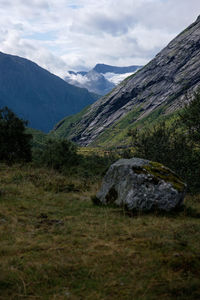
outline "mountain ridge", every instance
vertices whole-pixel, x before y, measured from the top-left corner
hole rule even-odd
[[[98,63],[100,64],[96,64],[96,66],[92,69],[99,73],[103,73],[103,74],[111,72],[109,73],[112,73],[121,74],[135,72],[137,69],[142,67],[143,66],[135,65],[123,67],[107,65],[108,64]]]
[[[27,59],[14,55],[6,54],[0,51],[0,107],[7,106],[12,110],[20,117],[29,121],[29,126],[43,131],[48,132],[59,120],[68,115],[76,113],[86,106],[93,103],[98,98],[84,89],[78,88],[67,83],[59,77],[42,68],[35,63]]]

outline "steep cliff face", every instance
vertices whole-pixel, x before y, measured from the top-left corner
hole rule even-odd
[[[109,94],[100,99],[88,108],[80,118],[75,118],[75,122],[70,123],[68,119],[67,122],[71,127],[66,128],[67,136],[68,137],[82,145],[87,145],[93,142],[108,129],[131,112],[136,112],[132,121],[134,123],[148,115],[160,107],[165,107],[164,113],[170,113],[183,106],[186,101],[190,101],[194,92],[200,85],[200,16],[196,21],[169,43],[169,45],[165,48],[148,64],[133,75],[126,79]],[[59,123],[56,129],[59,135],[59,130],[63,130],[66,124],[64,119],[60,125]]]

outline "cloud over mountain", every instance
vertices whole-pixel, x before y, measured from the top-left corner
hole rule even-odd
[[[65,74],[67,69],[82,69],[87,67],[91,67],[100,61],[110,64],[120,66],[138,64],[142,65],[146,63],[163,47],[183,28],[190,24],[197,16],[200,10],[200,4],[199,0],[164,0],[126,0],[122,1],[118,0],[104,0],[100,1],[90,0],[56,0],[25,0],[1,0],[0,5],[0,51],[23,56],[36,62],[52,72],[62,76]]]

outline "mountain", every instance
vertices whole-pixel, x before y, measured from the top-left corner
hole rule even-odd
[[[63,80],[37,65],[29,60],[20,57],[7,54],[0,52],[0,108],[7,106],[15,112],[20,117],[29,121],[29,126],[43,131],[48,132],[61,119],[67,115],[75,114],[88,105],[93,103],[98,97],[90,93],[85,89],[78,88],[67,83]]]
[[[109,81],[101,74],[93,70],[92,70],[88,72],[80,72],[76,73],[72,71],[69,72],[71,76],[65,77],[65,80],[69,83],[79,87],[83,87],[87,89],[91,92],[101,95],[103,95],[111,91],[115,86],[115,84],[114,84]]]
[[[105,74],[106,73],[112,73],[119,74],[132,73],[136,71],[137,70],[143,66],[138,66],[134,65],[132,66],[122,67],[112,66],[104,64],[97,64],[94,68],[93,70],[99,73]]]
[[[123,144],[129,129],[146,121],[150,122],[160,116],[166,116],[180,108],[188,101],[192,99],[194,93],[200,85],[200,15],[195,22],[186,29],[173,40],[152,60],[148,64],[131,76],[126,79],[120,84],[109,94],[103,97],[75,117],[71,118],[67,118],[55,127],[55,132],[59,135],[65,136],[82,145],[97,144],[103,144],[108,146],[110,144]]]
[[[93,69],[88,72],[84,71],[77,72],[77,73],[73,71],[68,71],[69,75],[65,77],[65,81],[76,86],[86,88],[91,92],[101,95],[104,95],[110,92],[114,87],[128,76],[132,74],[142,66],[140,66],[117,67],[104,64],[97,64]]]

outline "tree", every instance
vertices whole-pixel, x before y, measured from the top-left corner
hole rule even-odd
[[[133,147],[134,147],[137,154],[141,157],[152,160],[164,163],[168,160],[169,152],[168,150],[172,133],[175,129],[174,127],[169,128],[166,124],[165,122],[160,122],[160,123],[154,126],[150,129],[151,128],[145,128],[145,130],[141,129],[141,130],[137,129],[137,128],[130,131],[129,130],[129,134],[132,138]]]
[[[179,122],[173,123],[170,127],[164,122],[159,123],[151,129],[143,129],[141,130],[135,129],[129,132],[132,137],[133,142],[133,146],[135,150],[135,156],[159,162],[165,165],[170,168],[178,174],[181,178],[185,180],[188,185],[188,189],[195,192],[200,190],[199,178],[200,170],[200,151],[194,145],[190,140],[190,137],[185,131],[181,130]]]
[[[191,141],[193,141],[196,145],[200,147],[200,89],[196,94],[195,92],[194,98],[189,104],[185,106],[183,110],[180,114],[180,121],[181,123],[185,128]]]
[[[32,135],[25,133],[27,122],[17,117],[8,107],[3,107],[5,108],[0,109],[0,161],[4,161],[10,163],[22,161],[31,161],[31,143]]]

